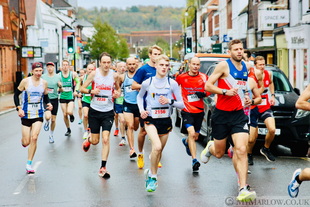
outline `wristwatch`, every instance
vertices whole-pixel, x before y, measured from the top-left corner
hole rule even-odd
[[[225,95],[226,95],[227,91],[227,89],[222,89],[222,94]]]

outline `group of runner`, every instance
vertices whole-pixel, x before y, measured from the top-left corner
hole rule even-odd
[[[158,167],[161,167],[160,159],[172,127],[171,115],[173,107],[179,108],[183,119],[182,132],[189,135],[182,139],[187,154],[192,158],[191,167],[194,172],[198,171],[200,166],[196,153],[196,144],[204,115],[204,105],[203,98],[211,94],[216,94],[216,106],[212,116],[212,136],[214,140],[210,141],[200,155],[201,162],[207,163],[212,155],[219,158],[224,155],[226,148],[226,140],[230,142],[233,153],[232,160],[238,179],[239,190],[237,200],[242,201],[251,201],[256,198],[256,194],[247,183],[248,166],[253,164],[252,148],[257,137],[257,124],[258,118],[263,119],[268,129],[265,145],[260,151],[269,162],[275,160],[269,148],[275,134],[275,123],[270,106],[274,104],[274,89],[272,79],[272,73],[264,70],[265,62],[264,57],[256,57],[254,62],[255,68],[251,67],[243,60],[244,51],[242,41],[233,39],[228,45],[228,52],[231,58],[218,64],[210,77],[200,72],[200,60],[196,56],[189,61],[189,70],[177,76],[175,80],[167,76],[170,66],[168,57],[162,54],[162,49],[155,45],[149,48],[149,62],[138,69],[136,58],[129,58],[124,62],[117,62],[116,71],[112,70],[112,57],[104,51],[99,58],[99,66],[96,70],[94,63],[88,64],[84,75],[80,77],[76,72],[69,70],[69,61],[63,61],[60,74],[55,73],[54,63],[50,62],[46,64],[47,73],[42,76],[43,68],[41,63],[32,64],[32,76],[25,79],[21,82],[14,94],[14,99],[19,115],[22,121],[22,146],[28,146],[28,160],[26,166],[27,173],[34,173],[32,162],[36,149],[38,136],[43,123],[44,110],[46,121],[44,125],[45,131],[50,130],[49,143],[55,142],[53,137],[58,106],[58,97],[67,131],[64,136],[70,136],[71,132],[70,123],[74,121],[74,97],[80,98],[79,110],[81,111],[79,124],[83,123],[84,131],[83,151],[87,152],[91,145],[97,145],[102,139],[102,149],[99,176],[108,179],[110,175],[106,168],[110,149],[110,133],[115,118],[116,130],[113,135],[117,136],[120,129],[121,135],[120,147],[129,144],[129,158],[137,158],[137,165],[140,170],[144,167],[144,153],[143,149],[146,133],[150,139],[152,147],[150,158],[151,168],[145,170],[146,189],[149,193],[155,191],[158,185],[157,176]],[[301,181],[309,179],[307,168],[304,172],[299,169],[294,174],[291,186],[296,194],[289,194],[296,198]],[[138,136],[138,150],[136,153],[134,131],[138,130],[140,123],[140,130]],[[304,103],[300,105],[309,111],[309,106]],[[18,96],[24,91],[21,104]],[[304,99],[310,97],[302,95]]]

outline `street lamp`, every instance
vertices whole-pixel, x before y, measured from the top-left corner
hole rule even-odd
[[[185,38],[186,40],[186,35],[187,21],[188,11],[190,8],[194,8],[195,10],[194,20],[195,24],[195,53],[197,53],[197,41],[198,43],[197,36],[197,8],[194,6],[192,5],[188,7],[187,8],[185,12],[185,17],[186,15],[185,22]]]

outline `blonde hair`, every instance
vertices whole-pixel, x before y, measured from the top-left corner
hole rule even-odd
[[[160,51],[161,54],[162,52],[162,48],[157,45],[154,45],[150,47],[148,51],[149,54],[152,54],[153,49],[156,49]]]
[[[257,61],[261,60],[265,60],[266,59],[262,56],[256,56],[254,60],[254,65],[258,64],[257,63]]]
[[[169,57],[165,55],[160,55],[156,58],[155,63],[156,65],[160,60],[164,60],[169,62]]]

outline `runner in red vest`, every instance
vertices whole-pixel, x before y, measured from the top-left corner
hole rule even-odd
[[[265,142],[264,146],[260,149],[260,153],[265,156],[267,160],[271,162],[276,161],[274,156],[269,149],[272,142],[274,140],[276,128],[275,125],[275,121],[272,110],[271,111],[271,106],[275,104],[274,84],[273,83],[272,72],[265,70],[265,59],[261,56],[257,56],[254,61],[255,67],[254,73],[250,74],[258,83],[259,77],[262,77],[263,82],[263,86],[260,87],[260,91],[262,99],[262,103],[251,109],[250,122],[250,137],[248,145],[248,161],[249,165],[254,165],[253,159],[252,150],[255,144],[258,134],[258,119],[261,118],[264,122],[268,130],[265,138]]]

